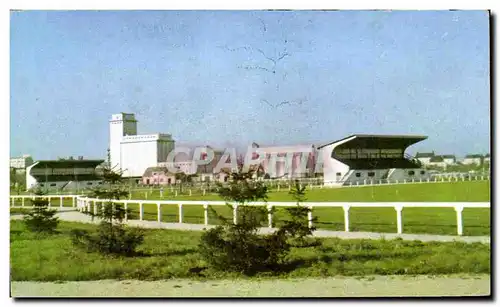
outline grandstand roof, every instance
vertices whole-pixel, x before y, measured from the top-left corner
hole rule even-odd
[[[33,168],[61,168],[82,167],[88,168],[92,167],[94,168],[104,162],[104,160],[37,160],[39,161],[35,161]]]
[[[352,140],[342,144],[342,146],[350,147],[367,148],[367,149],[372,148],[388,148],[386,149],[395,148],[405,148],[411,145],[426,139],[428,136],[404,135],[377,135],[359,134],[355,134],[340,140],[319,146],[318,149],[333,144],[350,139]]]

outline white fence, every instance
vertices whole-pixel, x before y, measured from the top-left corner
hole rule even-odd
[[[349,216],[349,212],[350,208],[360,207],[379,208],[395,208],[397,224],[397,234],[403,233],[403,225],[402,212],[404,208],[454,208],[456,212],[457,224],[457,235],[463,235],[463,224],[462,213],[464,208],[490,208],[490,202],[380,202],[376,203],[364,202],[306,202],[301,204],[311,209],[308,215],[308,221],[309,227],[312,227],[313,216],[312,211],[313,208],[338,207],[342,208],[344,212],[344,223],[346,232],[350,231],[349,227],[350,223]],[[204,224],[209,226],[208,211],[208,206],[224,206],[228,203],[224,201],[163,201],[153,200],[149,201],[143,200],[113,200],[112,202],[118,204],[123,204],[127,211],[129,204],[139,204],[139,220],[144,220],[144,204],[155,204],[157,207],[157,221],[161,223],[161,209],[162,205],[177,205],[179,214],[179,223],[183,223],[183,207],[191,205],[203,205],[204,211]],[[110,202],[95,198],[77,197],[77,206],[80,211],[90,211],[92,206],[95,214],[99,211],[98,207]],[[253,202],[246,205],[261,206],[266,206],[268,210],[268,227],[272,228],[273,214],[273,207],[285,207],[296,206],[296,202]],[[238,203],[229,203],[233,208],[233,223],[237,224],[238,210]]]
[[[10,196],[10,203],[11,207],[15,206],[16,199],[21,201],[21,207],[32,207],[26,205],[26,200],[33,200],[36,198],[43,198],[48,199],[49,203],[49,205],[48,203],[49,208],[53,206],[52,201],[53,200],[59,200],[59,207],[63,208],[63,203],[64,199],[71,199],[72,203],[72,207],[76,207],[76,199],[81,196],[77,195],[40,195],[12,195],[14,196]]]
[[[454,208],[456,212],[457,226],[457,235],[463,235],[463,224],[462,213],[464,208],[490,208],[490,202],[348,202],[306,202],[301,204],[311,209],[308,215],[308,221],[309,227],[312,227],[313,216],[312,209],[329,207],[334,208],[342,208],[344,212],[344,223],[346,232],[350,231],[349,227],[350,223],[349,214],[349,210],[356,207],[360,208],[364,207],[373,208],[394,208],[396,214],[397,232],[399,234],[403,233],[403,225],[402,212],[404,208]],[[186,201],[172,200],[168,201],[154,200],[149,201],[145,200],[112,200],[113,203],[123,204],[126,210],[129,204],[138,204],[139,208],[139,220],[144,220],[144,204],[155,204],[157,207],[157,221],[161,223],[161,205],[177,205],[179,214],[179,223],[183,223],[183,206],[196,205],[202,205],[204,209],[204,224],[209,226],[208,210],[208,206],[224,206],[228,203],[224,201]],[[10,196],[11,204],[14,208],[15,200],[21,199],[21,207],[31,207],[26,205],[25,199],[32,200],[36,198],[45,198],[49,200],[49,207],[52,207],[52,199],[59,200],[59,207],[63,208],[63,200],[69,198],[72,202],[72,207],[76,207],[81,211],[90,211],[92,206],[95,214],[99,206],[103,206],[110,201],[95,198],[91,198],[75,195],[45,195],[41,196]],[[246,205],[259,206],[266,206],[268,210],[268,227],[272,227],[273,223],[273,207],[285,207],[296,206],[296,202],[253,202]],[[233,208],[233,222],[237,224],[238,208],[239,204],[235,203],[230,203]],[[128,218],[126,214],[125,219]]]

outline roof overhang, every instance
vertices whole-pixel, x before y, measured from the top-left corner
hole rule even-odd
[[[77,167],[84,168],[95,168],[106,160],[40,160],[35,163],[32,168],[79,168]]]
[[[410,146],[423,140],[427,139],[427,136],[407,135],[363,135],[352,135],[343,139],[334,142],[319,146],[318,149],[330,145],[337,145],[343,148],[354,148],[377,149],[386,149],[403,148],[405,149]]]

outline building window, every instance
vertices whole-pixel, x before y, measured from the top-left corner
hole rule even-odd
[[[361,178],[361,173],[357,172],[359,173],[356,173],[355,176],[359,178],[360,176]]]
[[[171,184],[171,178],[168,178],[167,183],[170,184]]]
[[[224,177],[224,182],[227,182],[228,181],[228,177],[226,177],[228,176]]]
[[[412,176],[416,173],[414,171],[410,171],[409,170],[408,175]]]
[[[375,176],[375,172],[368,172],[368,177],[374,177]]]
[[[420,171],[420,174],[423,175],[425,174],[425,171]]]
[[[51,187],[56,186],[56,183],[51,183],[50,185]]]
[[[45,187],[44,186],[43,182],[42,184],[40,184],[41,187]]]
[[[87,185],[92,185],[92,182],[87,182]]]
[[[163,182],[164,181],[163,178],[160,178],[160,182]]]
[[[341,172],[337,172],[336,175],[337,176],[341,176]]]

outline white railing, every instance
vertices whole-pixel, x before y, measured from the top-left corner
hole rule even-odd
[[[72,207],[76,207],[77,199],[80,195],[11,195],[10,198],[10,207],[14,207],[17,199],[21,201],[21,207],[29,207],[27,206],[26,205],[26,200],[34,200],[38,198],[46,199],[49,201],[48,206],[50,209],[52,206],[52,200],[55,199],[59,199],[59,207],[62,208],[64,199],[66,199],[70,198],[72,201]]]
[[[349,227],[350,223],[349,216],[349,212],[350,208],[362,207],[377,208],[395,208],[397,224],[397,234],[403,234],[403,225],[402,212],[404,208],[454,208],[456,212],[457,224],[457,235],[463,235],[463,225],[462,212],[464,208],[490,208],[490,202],[348,202],[306,202],[301,204],[311,209],[308,215],[308,223],[309,227],[313,226],[312,208],[316,208],[335,207],[344,209],[344,223],[346,232],[350,231]],[[233,223],[237,224],[237,213],[239,204],[222,201],[186,201],[172,200],[168,201],[152,200],[113,200],[112,203],[123,204],[126,212],[130,204],[138,204],[139,208],[139,220],[144,220],[144,204],[156,204],[157,208],[157,221],[161,223],[161,205],[177,205],[179,214],[179,223],[183,223],[183,206],[196,205],[203,205],[204,211],[204,224],[209,226],[208,213],[208,206],[224,206],[229,203],[233,209]],[[80,211],[91,211],[91,204],[96,215],[100,204],[101,207],[110,201],[95,198],[77,197],[77,206]],[[266,206],[268,210],[268,227],[272,228],[273,212],[273,207],[285,207],[296,206],[296,202],[253,202],[246,205],[259,206]],[[125,217],[126,221],[128,217],[126,213]]]

